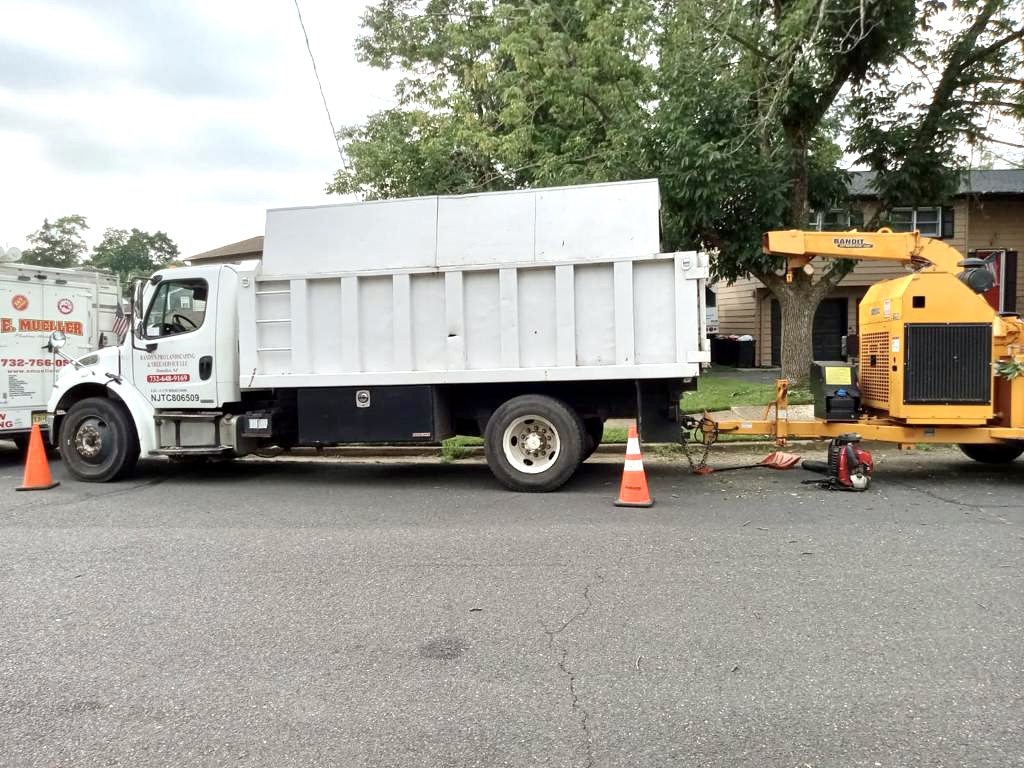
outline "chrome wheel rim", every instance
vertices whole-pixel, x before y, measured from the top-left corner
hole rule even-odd
[[[560,437],[556,428],[548,419],[535,415],[527,415],[516,418],[506,429],[503,436],[502,447],[506,459],[517,471],[527,474],[537,474],[552,468],[560,451]]]

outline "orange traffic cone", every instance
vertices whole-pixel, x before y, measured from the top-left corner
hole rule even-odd
[[[27,454],[22,486],[18,487],[16,491],[44,490],[56,487],[59,483],[52,480],[40,429],[38,424],[33,424]]]
[[[634,423],[629,428],[624,468],[619,497],[614,505],[622,507],[651,507],[655,503],[649,492],[643,464],[637,429]]]

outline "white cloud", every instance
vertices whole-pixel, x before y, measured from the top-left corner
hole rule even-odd
[[[166,3],[162,0],[0,1],[0,186],[0,244],[25,246],[24,237],[48,218],[74,213],[88,217],[93,244],[107,227],[165,230],[188,255],[262,232],[265,208],[330,202],[324,190],[339,162],[294,7],[290,0],[221,0]],[[355,61],[353,46],[365,1],[299,0],[336,126],[360,122],[370,113],[390,105],[394,75],[371,70]]]

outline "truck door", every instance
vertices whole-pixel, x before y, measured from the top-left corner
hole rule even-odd
[[[204,276],[172,276],[161,281],[150,293],[143,316],[141,335],[133,337],[133,369],[136,386],[157,409],[195,409],[212,408],[218,405],[214,354],[217,329],[216,316],[216,271],[204,270]]]

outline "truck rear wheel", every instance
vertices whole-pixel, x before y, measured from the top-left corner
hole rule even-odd
[[[500,482],[512,490],[526,492],[547,492],[559,488],[572,476],[582,459],[586,435],[583,423],[576,411],[559,399],[540,395],[523,395],[508,400],[491,415],[485,431],[485,453],[490,470]]]
[[[1004,464],[1012,462],[1024,452],[1024,442],[1014,441],[1001,443],[979,444],[958,444],[961,451],[970,458],[981,463],[996,464]]]
[[[604,420],[597,418],[589,418],[584,420],[585,440],[585,446],[581,461],[583,462],[590,458],[601,444],[604,432]]]
[[[62,457],[71,474],[77,479],[88,482],[106,482],[119,478],[132,470],[137,462],[139,454],[139,446],[134,427],[126,411],[115,402],[103,397],[85,398],[74,404],[63,419],[60,428],[60,449]]]

